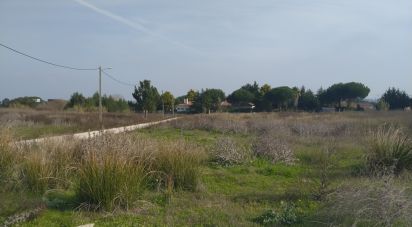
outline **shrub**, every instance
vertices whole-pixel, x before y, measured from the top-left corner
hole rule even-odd
[[[294,160],[294,153],[285,141],[279,138],[275,138],[270,135],[266,134],[262,134],[256,139],[252,146],[252,149],[255,155],[269,160],[274,163],[279,163],[277,162],[288,164],[293,164]]]
[[[219,164],[219,165],[228,166],[242,163],[249,158],[247,153],[247,149],[239,145],[232,139],[228,137],[220,137],[216,142],[212,150],[212,162]]]
[[[372,132],[370,136],[368,147],[365,158],[366,160],[367,166],[370,172],[385,172],[391,169],[395,174],[399,174],[401,172],[406,169],[412,169],[412,142],[405,134],[401,129],[394,126],[386,126],[386,125],[378,128],[377,132]]]
[[[290,225],[295,224],[300,222],[300,213],[296,207],[295,204],[291,203],[287,203],[282,201],[280,205],[280,208],[276,210],[272,210],[268,211],[259,217],[255,218],[254,221],[259,224],[266,226],[283,225]]]

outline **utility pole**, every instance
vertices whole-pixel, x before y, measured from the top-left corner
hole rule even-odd
[[[173,97],[172,106],[172,112],[173,118],[175,116],[175,112],[173,111],[175,111],[174,108],[175,103],[175,99]]]
[[[162,115],[164,119],[165,116],[164,101],[163,91],[162,89],[162,96],[161,94],[162,104]]]
[[[102,69],[100,65],[99,67],[99,120],[101,129],[103,130],[103,124],[102,103],[102,96],[101,87],[102,77],[101,79]]]
[[[102,72],[103,70],[101,66],[98,67],[99,73],[99,105],[99,121],[101,129],[102,131],[103,129],[103,116],[102,99]],[[113,68],[109,67],[108,68],[104,68],[104,70],[108,70]]]

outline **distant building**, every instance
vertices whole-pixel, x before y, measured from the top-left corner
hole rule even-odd
[[[372,111],[376,110],[376,107],[374,103],[368,102],[358,102],[356,105],[356,109],[359,110],[368,111]]]
[[[321,110],[321,112],[336,112],[336,108],[332,107],[322,107]]]
[[[191,112],[193,103],[186,98],[185,98],[183,103],[182,104],[178,104],[176,107],[176,112],[179,113],[187,113]]]

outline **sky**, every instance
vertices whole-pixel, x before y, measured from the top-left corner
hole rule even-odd
[[[272,87],[285,86],[304,86],[315,91],[321,87],[326,88],[334,83],[355,81],[363,83],[371,89],[370,98],[379,98],[388,87],[397,87],[412,95],[412,1],[406,0],[192,0],[0,0],[0,43],[44,60],[63,65],[80,68],[112,67],[107,72],[118,80],[132,85],[148,78],[160,91],[171,91],[176,97],[185,94],[189,89],[220,88],[228,94],[245,84],[255,81],[261,85],[268,82]],[[79,71],[60,68],[34,61],[0,47],[0,99],[24,96],[39,96],[45,99],[52,98],[68,99],[73,92],[78,91],[89,97],[98,89],[98,71]],[[131,94],[135,88],[117,82],[104,75],[102,93],[120,95],[129,100],[133,99]]]

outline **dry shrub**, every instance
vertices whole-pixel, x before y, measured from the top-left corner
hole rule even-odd
[[[389,169],[393,169],[393,172],[397,175],[406,169],[412,169],[412,142],[402,129],[391,125],[385,125],[379,127],[376,132],[371,132],[367,151],[365,157],[368,168],[370,172],[374,173],[381,172],[385,172]]]
[[[262,134],[257,137],[252,146],[253,153],[258,157],[261,157],[269,160],[274,163],[293,164],[295,160],[293,150],[289,146],[286,141],[281,139],[282,138],[277,138],[269,134]]]
[[[348,184],[343,186],[330,196],[330,204],[325,212],[334,215],[334,219],[338,221],[347,220],[351,221],[352,226],[362,225],[369,226],[408,226],[412,225],[412,216],[410,215],[412,211],[412,198],[411,198],[407,188],[398,184],[392,176],[383,176],[385,177],[377,178],[365,179],[352,184]]]
[[[212,157],[212,161],[220,165],[227,166],[244,163],[246,161],[250,158],[250,153],[246,146],[242,146],[236,142],[236,141],[229,137],[220,137],[216,142],[213,148],[211,153]]]

